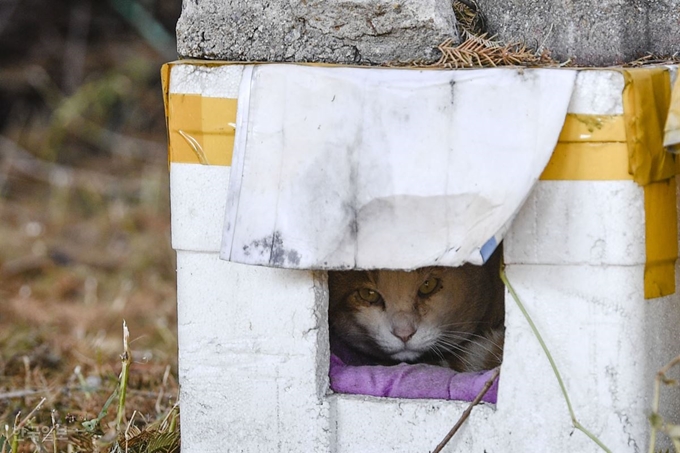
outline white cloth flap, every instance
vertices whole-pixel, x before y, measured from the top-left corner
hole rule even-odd
[[[291,65],[257,65],[244,72],[239,97],[237,127],[221,257],[239,263],[303,269],[409,269],[432,265],[458,266],[465,262],[481,263],[495,246],[547,164],[562,128],[576,75],[574,70],[509,68],[449,71],[369,68],[331,68]]]

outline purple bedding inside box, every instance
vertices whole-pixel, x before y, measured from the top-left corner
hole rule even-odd
[[[425,364],[410,364],[402,363],[391,366],[370,365],[370,358],[364,357],[336,341],[332,341],[329,376],[331,389],[337,393],[358,394],[381,397],[408,398],[425,398],[466,401],[471,401],[476,397],[493,374],[494,370],[462,373],[448,368]],[[497,403],[498,377],[481,400],[490,403]]]

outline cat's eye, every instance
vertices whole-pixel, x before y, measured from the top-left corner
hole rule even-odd
[[[418,290],[419,296],[426,296],[431,294],[440,287],[440,279],[432,277],[426,280],[426,281],[422,283]]]
[[[361,299],[371,304],[375,304],[379,302],[381,298],[380,294],[376,291],[368,288],[362,288],[358,290],[358,294]]]

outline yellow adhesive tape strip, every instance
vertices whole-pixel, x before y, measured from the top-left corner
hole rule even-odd
[[[609,142],[591,143],[558,143],[549,162],[541,176],[541,180],[599,181],[608,180],[633,180],[632,176],[628,172],[628,151],[625,143]]]
[[[645,221],[646,262],[644,272],[644,288],[645,298],[654,298],[675,294],[675,264],[678,254],[678,235],[676,193],[676,181],[674,177],[665,180],[649,184],[644,187]]]
[[[567,114],[562,130],[559,137],[559,142],[626,142],[625,122],[623,115],[598,115],[576,114]]]
[[[624,116],[620,115],[598,115],[568,114],[561,132],[558,143],[550,160],[540,178],[542,180],[589,180],[593,181],[606,180],[631,180],[632,176],[628,172],[628,151],[626,141]]]
[[[626,134],[629,151],[630,171],[634,176],[634,180],[642,186],[674,176],[676,172],[675,156],[667,152],[663,145],[664,127],[670,103],[670,76],[668,68],[662,67],[628,69],[622,70],[625,81],[623,96],[624,115],[626,123]]]
[[[198,163],[206,165],[216,165],[227,166],[231,165],[233,151],[237,104],[237,99],[203,97],[199,95],[189,94],[177,94],[169,93],[167,107],[168,112],[169,158],[171,162],[184,163]]]
[[[675,290],[675,264],[678,254],[676,187],[675,175],[678,169],[675,155],[668,153],[664,147],[664,127],[670,104],[670,74],[668,68],[662,67],[623,70],[625,85],[623,93],[623,101],[629,156],[629,170],[633,175],[635,181],[644,187],[645,209],[645,225],[646,259],[644,275],[645,298],[654,298],[674,294]]]
[[[167,63],[162,65],[160,73],[161,73],[162,91],[165,112],[166,130],[166,140],[168,144],[168,166],[170,163],[170,156],[171,156],[169,144],[169,102],[168,98],[169,92],[169,86],[170,74],[172,66],[172,63]]]

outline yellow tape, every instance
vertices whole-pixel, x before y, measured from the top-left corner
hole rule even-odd
[[[205,97],[198,95],[169,93],[171,68],[178,62],[164,64],[161,69],[161,76],[165,109],[168,146],[168,156],[169,162],[227,166],[231,165],[235,130],[237,103],[236,99]]]
[[[571,180],[592,181],[615,180],[633,180],[632,176],[628,172],[628,151],[625,143],[608,142],[594,143],[558,143],[548,164],[540,177],[541,180]]]
[[[670,102],[670,76],[668,68],[662,67],[627,69],[622,71],[625,81],[623,96],[624,113],[630,163],[629,170],[633,175],[635,181],[642,186],[669,178],[676,174],[675,156],[667,152],[663,145],[663,133]]]
[[[623,100],[629,156],[629,169],[635,181],[644,187],[646,242],[646,259],[644,277],[645,298],[652,298],[665,296],[675,293],[675,263],[678,253],[676,187],[675,177],[678,167],[676,156],[667,152],[663,145],[664,135],[664,128],[670,105],[670,74],[667,67],[622,70],[625,80]]]
[[[665,150],[663,145],[664,131],[670,103],[670,76],[667,67],[628,69],[622,71],[626,82],[623,94],[624,115],[589,115],[567,114],[558,144],[550,161],[541,177],[542,180],[628,180],[632,178],[642,186],[674,176],[680,169],[680,160]],[[627,170],[623,172],[621,147],[613,143],[627,144]],[[677,97],[680,104],[680,92]]]
[[[644,274],[644,286],[645,298],[655,298],[675,294],[675,264],[678,254],[678,235],[676,193],[676,181],[674,177],[662,181],[651,183],[644,187],[646,260]]]
[[[182,163],[199,163],[207,165],[218,165],[227,166],[231,165],[233,150],[237,104],[237,99],[203,97],[199,95],[169,93],[168,99],[168,108],[169,158],[171,162]]]
[[[620,115],[600,115],[568,114],[559,137],[559,141],[550,160],[540,178],[542,180],[588,180],[592,181],[613,180],[631,180],[632,176],[628,173],[628,152],[624,117]]]
[[[169,92],[169,84],[171,68],[173,64],[171,63],[167,63],[162,65],[160,73],[161,73],[162,91],[165,112],[166,128],[166,138],[168,145],[168,165],[169,167],[171,154],[170,150],[169,127],[169,102],[168,98]]]
[[[569,142],[626,142],[626,133],[624,117],[621,115],[597,115],[575,114],[567,114],[563,127],[558,140],[562,143]]]

